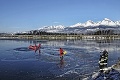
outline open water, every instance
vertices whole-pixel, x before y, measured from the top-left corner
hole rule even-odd
[[[120,57],[120,40],[56,40],[52,41],[44,40],[33,40],[35,41],[29,40],[0,40],[0,80],[81,80],[92,75],[93,73],[98,71],[99,69],[98,61],[101,53],[99,53],[105,49],[107,50],[109,54],[108,59],[108,66],[110,66],[116,63]],[[39,50],[35,52],[35,51],[28,49],[29,45],[39,44],[40,42],[41,46],[40,51]],[[63,60],[60,60],[59,55],[59,51],[58,51],[60,47],[67,51],[67,55],[66,53]]]

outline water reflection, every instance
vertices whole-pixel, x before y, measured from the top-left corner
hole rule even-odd
[[[64,68],[65,67],[65,63],[64,59],[60,59],[60,61],[58,65],[59,68]]]

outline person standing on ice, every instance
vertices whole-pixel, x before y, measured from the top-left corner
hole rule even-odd
[[[63,54],[64,50],[61,48],[59,49],[60,55],[60,59],[63,60],[64,52]]]
[[[106,63],[105,66],[106,67],[107,67],[108,57],[108,52],[105,50],[107,49],[104,50],[102,55],[104,56],[104,62]]]
[[[103,71],[105,67],[106,69],[107,65],[108,57],[108,53],[105,49],[102,53],[104,54],[100,55],[99,64],[100,71]]]

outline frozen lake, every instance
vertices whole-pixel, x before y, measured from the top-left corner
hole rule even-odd
[[[116,63],[120,57],[120,40],[68,40],[60,41],[62,40],[50,41],[45,40],[43,41],[37,41],[19,40],[0,40],[0,80],[81,80],[84,78],[91,76],[94,73],[92,72],[97,72],[99,69],[98,63],[100,54],[102,53],[99,53],[105,49],[107,50],[109,54],[108,59],[108,66],[112,66],[111,65]],[[29,44],[30,45],[34,45],[36,42],[36,44],[41,43],[40,54],[37,50],[36,54],[34,51],[28,49]],[[63,57],[65,58],[61,61],[59,57],[59,51],[58,51],[60,47],[64,49],[68,53]]]

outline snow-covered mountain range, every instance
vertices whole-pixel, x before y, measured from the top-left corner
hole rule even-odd
[[[104,18],[102,21],[94,22],[90,20],[86,21],[88,22],[82,23],[78,23],[67,27],[62,25],[54,26],[45,26],[41,28],[37,29],[41,31],[51,32],[55,32],[68,33],[84,33],[89,32],[93,31],[91,32],[98,30],[104,29],[104,30],[108,29],[106,30],[110,29],[111,30],[118,30],[116,31],[120,30],[120,21],[113,21],[107,18]]]
[[[111,26],[115,27],[120,26],[120,21],[117,21],[115,22],[107,18],[104,19],[104,20],[96,22],[94,22],[90,20],[86,21],[88,22],[82,23],[78,23],[74,25],[70,26],[71,27],[87,27],[92,26],[93,27],[102,25],[107,26]]]

